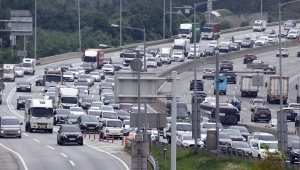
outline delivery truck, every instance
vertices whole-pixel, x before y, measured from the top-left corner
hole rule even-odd
[[[253,97],[257,97],[259,90],[259,86],[254,86],[252,85],[252,81],[253,77],[251,76],[241,76],[240,86],[241,96],[244,97],[249,97],[249,96]]]
[[[194,38],[196,35],[196,42],[198,43],[200,40],[200,23],[192,24],[194,23],[183,23],[182,25],[181,23],[178,31],[178,36],[182,39],[190,39],[190,43],[193,43],[194,42]],[[194,36],[194,29],[196,29],[196,33]]]
[[[270,103],[279,103],[280,101],[280,77],[278,76],[270,76],[269,81],[267,93],[267,102]],[[286,104],[288,99],[289,85],[289,77],[282,77],[282,88],[283,100],[283,104]]]
[[[262,32],[266,30],[266,20],[255,20],[254,24],[253,25],[253,32],[260,31],[258,32]]]
[[[205,39],[215,39],[220,38],[221,31],[221,27],[219,23],[205,23],[202,29],[201,36],[202,40]]]

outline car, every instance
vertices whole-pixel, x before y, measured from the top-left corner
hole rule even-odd
[[[100,107],[105,104],[103,102],[95,101],[93,102],[92,103],[90,107],[91,110],[100,110]]]
[[[140,56],[144,56],[144,50],[145,50],[147,54],[147,46],[144,47],[144,45],[138,45],[135,50],[138,50],[140,54]],[[129,53],[136,53],[133,51],[129,51],[131,52],[126,52]]]
[[[123,119],[123,125],[124,131],[123,136],[129,136],[129,133],[135,129],[133,128],[131,128],[130,125],[130,120],[129,119],[125,119],[124,121]]]
[[[80,71],[79,68],[70,68],[69,67],[68,72],[72,72],[74,76],[74,78],[78,79],[80,75],[85,73],[85,71],[82,67],[83,71]]]
[[[87,97],[83,97],[80,105],[83,109],[89,109],[94,101],[95,101],[95,99],[89,96],[85,96]]]
[[[206,47],[207,56],[213,56],[217,53],[216,52],[214,47],[208,47],[207,49]]]
[[[113,107],[115,110],[119,110],[120,108],[120,103],[116,103],[115,100],[116,99],[111,99],[109,105]]]
[[[253,43],[254,45],[259,37],[258,35],[251,35],[250,38]]]
[[[17,108],[16,106],[17,110],[20,110],[20,108],[25,108],[25,101],[29,99],[32,99],[32,96],[28,95],[19,95],[17,99]]]
[[[276,67],[273,65],[268,64],[267,68],[264,68],[264,71],[267,71],[265,72],[263,73],[266,74],[267,74],[266,72],[269,72],[272,74],[276,74]]]
[[[241,100],[238,99],[234,97],[235,98],[232,98],[228,99],[228,104],[230,104],[234,107],[236,107],[240,112],[241,110],[241,104],[242,104]]]
[[[231,52],[230,43],[225,43],[221,44],[218,48],[220,53],[221,52],[225,52],[226,53]]]
[[[288,34],[289,30],[281,30],[281,36],[282,38],[286,38]]]
[[[36,86],[44,86],[45,84],[45,76],[44,75],[40,75],[36,77],[36,81],[35,82]]]
[[[206,129],[207,130],[216,130],[216,123],[210,122],[205,122],[202,124],[202,128]],[[222,124],[220,122],[219,126],[220,124],[219,129],[219,131],[223,131],[224,129]]]
[[[82,93],[89,94],[89,87],[85,86],[75,86],[77,87],[73,87],[79,89],[79,93]]]
[[[104,72],[104,74],[109,74],[114,75],[114,73],[115,69],[113,65],[109,64],[105,64],[102,68],[102,69]]]
[[[239,129],[225,129],[223,130],[232,140],[233,141],[244,141],[245,143],[246,139],[241,133]]]
[[[120,110],[122,110],[127,112],[131,111],[130,110],[133,106],[133,104],[129,103],[120,103]]]
[[[65,81],[74,82],[74,80],[75,78],[73,73],[68,71],[63,73],[63,78]]]
[[[87,79],[79,79],[73,84],[77,87],[80,86],[83,87],[81,86],[86,87],[88,87],[86,88],[90,87],[90,84],[89,84]]]
[[[77,119],[79,116],[80,115],[76,115],[71,113],[71,114],[68,115],[65,120],[65,124],[76,124],[77,123]]]
[[[190,134],[181,134],[183,135],[178,135],[176,144],[177,146],[188,147],[194,147],[195,143],[195,139],[191,137],[193,136]],[[203,145],[202,142],[202,141],[197,140],[198,143],[196,144],[200,146]]]
[[[228,39],[225,39],[221,40],[221,44],[220,42],[221,46],[223,44],[228,44],[232,43],[232,40]]]
[[[277,142],[273,141],[258,141],[254,142],[251,146],[251,149],[252,157],[262,159],[268,156],[266,152],[265,145],[269,146],[268,147],[268,151],[269,153],[273,153],[277,151],[278,153],[278,146]]]
[[[115,99],[114,98],[114,95],[112,95],[108,94],[107,96],[106,94],[102,100],[105,105],[109,105],[111,100]]]
[[[116,112],[118,119],[122,120],[122,121],[130,119],[130,114],[128,112],[121,110],[116,110]]]
[[[190,49],[190,51],[188,55],[188,59],[194,59],[195,56],[196,56],[196,60],[197,59],[200,58],[200,53],[199,55],[200,50],[199,52],[199,48],[200,47],[196,46],[197,47],[196,50],[196,54],[197,55],[195,55],[194,46],[191,46]]]
[[[104,96],[107,95],[113,95],[114,93],[115,92],[111,89],[103,89],[101,92],[100,97],[100,101],[103,101]]]
[[[294,20],[287,20],[284,24],[284,26],[289,23],[290,23],[295,26],[296,26],[296,21]]]
[[[207,57],[208,54],[207,53],[206,49],[200,48],[199,49],[199,56],[202,57]]]
[[[88,74],[82,74],[78,77],[80,78],[76,81],[79,81],[81,79],[86,79],[89,84],[90,88],[93,84],[94,86],[94,78]]]
[[[216,98],[212,97],[205,97],[204,101],[201,103],[206,104],[208,104],[215,105],[216,101]]]
[[[183,52],[181,51],[175,51],[177,52],[173,52],[172,57],[172,61],[176,61],[183,62],[185,61],[185,57]]]
[[[268,40],[265,38],[264,38],[261,37],[257,39],[255,43],[255,46],[264,46],[268,44]]]
[[[227,60],[223,60],[220,64],[220,70],[229,69],[231,72],[233,69],[233,63],[231,61]]]
[[[147,53],[149,53],[153,55],[155,58],[158,54],[159,56],[160,50],[160,48],[158,47],[148,47],[147,49]]]
[[[99,86],[99,95],[100,95],[102,90],[105,89],[109,89],[113,90],[113,88],[114,88],[112,83],[108,82],[101,82],[101,84]]]
[[[20,119],[15,116],[1,116],[0,123],[0,128],[1,132],[0,134],[0,138],[7,137],[16,137],[21,138],[21,125],[23,125],[23,123],[18,121]]]
[[[272,34],[276,34],[276,31],[273,29],[267,29],[262,33],[266,35],[268,34],[268,35]]]
[[[268,33],[264,33],[259,37],[262,38],[266,39],[267,42],[267,39],[270,34]]]
[[[102,110],[100,114],[99,122],[101,122],[107,119],[118,119],[117,113],[114,111],[110,110],[108,111]],[[105,108],[104,106],[103,110]]]
[[[59,65],[59,67],[61,70],[63,72],[67,71],[69,68],[73,68],[73,65],[70,63],[63,63]]]
[[[138,113],[138,107],[131,107],[129,111],[129,113]],[[145,113],[145,109],[142,107],[140,107],[140,113]]]
[[[97,120],[100,120],[101,111],[99,110],[93,110],[89,109],[87,113],[88,115],[93,116],[97,118]]]
[[[248,140],[248,138],[250,135],[249,131],[248,130],[245,126],[229,126],[228,129],[239,129],[240,132],[245,139]]]
[[[81,132],[79,127],[77,125],[63,124],[65,125],[61,125],[57,133],[57,144],[63,146],[61,145],[68,144],[74,144],[83,145],[83,136]]]
[[[101,80],[101,78],[98,72],[90,72],[90,74],[89,74],[94,80],[94,82],[100,82]]]
[[[286,48],[281,48],[281,56],[288,57],[289,57],[289,50]],[[280,53],[279,55],[279,48],[276,53],[276,57],[279,57]]]
[[[297,52],[297,57],[300,57],[300,51]]]
[[[15,67],[15,76],[18,77],[24,77],[24,70],[20,67]]]
[[[46,74],[48,70],[54,70],[59,69],[59,67],[54,65],[49,65],[45,67],[44,70],[45,75]]]
[[[209,47],[213,47],[215,49],[219,48],[218,47],[218,42],[216,41],[211,41],[206,45]]]
[[[230,47],[231,51],[239,51],[240,50],[240,46],[239,43],[230,43]]]
[[[268,36],[267,41],[268,39],[268,45],[269,43],[272,44],[278,43],[279,39],[278,41],[278,36],[274,35],[276,34],[272,34]]]
[[[250,108],[251,112],[253,112],[255,107],[257,106],[262,107],[266,104],[265,103],[262,99],[253,99],[250,103]]]
[[[100,122],[100,129],[103,134],[104,138],[110,138],[108,137],[118,138],[122,139],[123,137],[124,130],[122,125],[122,121],[117,119],[106,119],[102,122]]]
[[[262,132],[252,132],[248,138],[248,142],[251,146],[255,141],[268,141],[277,142],[277,140],[274,136],[273,134]]]
[[[103,80],[105,79],[105,75],[103,70],[95,70],[94,72],[100,73],[99,74],[99,75],[102,81]]]
[[[287,38],[290,39],[297,39],[299,37],[300,33],[300,31],[298,30],[290,30],[288,33]]]
[[[299,141],[289,141],[287,144],[287,154],[289,158],[290,163],[292,163],[292,164],[296,162],[299,162],[299,145],[300,145]]]
[[[204,87],[202,86],[204,86],[204,82],[201,80],[196,80],[197,84],[197,91],[200,90],[198,91],[203,91]],[[194,84],[195,80],[191,80],[190,83],[190,89],[189,87],[190,91],[194,90],[195,86],[194,88],[195,82]]]
[[[231,143],[224,146],[222,146],[221,151],[225,153],[232,153],[233,155],[244,156],[251,156],[251,148],[247,142],[241,141],[232,141]]]
[[[109,105],[102,105],[100,108],[101,113],[103,111],[111,112],[115,112],[113,107]]]
[[[277,124],[278,120],[276,119],[271,119],[270,121],[266,122],[265,128],[272,128],[277,129]]]
[[[104,57],[103,62],[104,65],[109,64],[110,66],[113,62],[111,57]]]
[[[127,71],[131,72],[133,70],[129,67],[123,67],[118,71],[123,71],[127,72]]]
[[[228,144],[231,144],[232,142],[231,138],[226,134],[228,133],[223,132],[219,132],[219,144],[220,146],[224,146]]]
[[[294,122],[295,122],[296,117],[298,112],[299,112],[299,109],[295,109],[296,111],[295,113],[294,108],[285,107],[287,108],[283,108],[283,112],[285,116],[286,115],[287,118],[286,119],[291,121]]]
[[[21,81],[17,83],[15,84],[17,84],[16,91],[17,92],[23,91],[24,93],[24,91],[27,92],[31,92],[31,88],[32,84],[28,81]]]
[[[196,91],[197,101],[197,103],[201,103],[206,99],[204,98],[208,95],[203,91]],[[194,95],[195,97],[195,93],[194,91],[191,95],[191,103],[194,103],[194,97],[195,99]]]
[[[250,37],[245,37],[241,43],[241,48],[245,48],[248,47],[249,48],[253,48],[254,43],[251,39]]]
[[[227,77],[227,83],[232,82],[234,84],[236,84],[237,80],[236,81],[237,75],[233,72],[227,72],[222,75]]]
[[[156,68],[157,68],[157,62],[155,57],[147,57],[147,62],[146,60],[147,68],[151,67]]]
[[[120,53],[120,58],[123,58],[125,53],[131,53],[135,51],[128,49],[122,49],[122,51]]]
[[[213,79],[215,75],[215,69],[213,68],[205,68],[203,72],[203,74],[202,78],[204,79],[208,78],[212,78]]]
[[[90,132],[98,132],[99,123],[98,119],[94,116],[90,115],[80,115],[77,120],[77,123],[81,131],[85,133]]]
[[[97,65],[92,62],[84,62],[84,63],[80,65],[80,66],[84,68],[86,74],[87,74],[95,70],[97,66],[95,66]]]
[[[70,109],[69,109],[71,113],[71,114],[78,115],[85,114],[84,109],[83,111],[82,107],[70,107]]]
[[[246,54],[244,57],[243,64],[251,63],[255,60],[257,60],[257,56],[254,54]]]
[[[44,95],[44,99],[49,99],[54,97],[55,99],[55,92],[49,92],[47,91]]]
[[[119,71],[123,66],[123,62],[121,61],[113,61],[112,65],[114,66],[115,70],[115,71]]]
[[[242,40],[243,42],[244,37],[236,37],[234,43],[238,43],[241,47]]]
[[[54,118],[53,122],[54,120],[54,125],[61,124],[65,124],[67,118],[71,113],[69,109],[55,109],[54,111],[55,115]]]
[[[266,121],[267,122],[271,120],[271,112],[269,108],[265,107],[255,107],[252,114],[251,115],[251,122],[256,122],[260,120],[262,121]]]

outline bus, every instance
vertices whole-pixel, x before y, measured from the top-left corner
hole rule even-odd
[[[238,121],[240,121],[240,114],[237,108],[227,104],[220,103],[219,110],[219,117],[220,123],[223,125],[237,125]],[[215,122],[215,114],[216,106],[214,105],[206,104],[202,104],[201,102],[200,107],[200,113],[201,113],[203,117],[208,117],[211,122]]]

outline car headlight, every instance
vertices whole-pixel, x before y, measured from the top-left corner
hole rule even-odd
[[[3,129],[2,131],[1,129],[1,133],[4,133]]]
[[[76,137],[78,138],[82,137],[82,134],[81,134]]]
[[[86,126],[86,124],[81,124],[82,126]]]
[[[190,146],[186,143],[183,143],[184,146]]]
[[[299,151],[294,151],[295,154],[299,154]]]
[[[244,139],[243,137],[243,141],[246,141],[245,137]]]
[[[65,135],[63,135],[61,136],[67,138],[67,136]]]
[[[18,103],[23,103],[20,101],[18,101]]]
[[[18,133],[21,133],[20,129],[19,131],[18,129]]]

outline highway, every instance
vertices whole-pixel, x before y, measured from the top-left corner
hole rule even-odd
[[[51,134],[47,133],[25,133],[25,129],[23,124],[23,130],[22,139],[0,139],[2,144],[19,153],[23,158],[29,169],[83,169],[85,168],[90,170],[95,169],[115,169],[128,169],[129,164],[126,162],[127,166],[122,162],[111,156],[97,150],[85,144],[84,146],[58,146],[56,143],[56,133]],[[38,66],[36,69],[36,73],[33,77],[27,75],[22,78],[17,78],[16,81],[30,81],[33,85],[33,90],[31,93],[21,92],[15,92],[16,83],[12,82],[6,82],[6,89],[4,90],[3,103],[0,107],[1,110],[0,115],[17,115],[23,123],[24,110],[16,110],[16,100],[19,94],[30,94],[34,98],[43,98],[43,86],[35,86],[35,77],[44,72],[44,66]],[[181,80],[178,83],[178,91],[181,96],[180,101],[186,102],[190,105],[190,91],[187,89],[190,81],[193,77],[193,73],[191,70],[180,75]],[[290,76],[290,79],[297,74],[297,64],[298,58],[295,60],[296,47],[290,49],[290,57],[283,59],[284,66],[289,66],[283,69],[285,76]],[[250,114],[249,109],[249,103],[252,98],[243,98],[243,109],[241,113],[243,121],[246,122],[251,123],[249,119]],[[277,66],[277,71],[279,71],[278,64],[278,58],[275,57],[275,52],[268,53],[256,55],[268,64],[267,60]],[[228,85],[228,91],[233,91],[225,96],[221,96],[221,101],[224,101],[233,96],[239,97],[239,85]],[[158,73],[181,63],[177,62],[173,62],[170,66],[165,64],[161,67],[148,69],[148,71]],[[250,30],[238,32],[220,35],[222,37],[229,35],[239,36],[244,35],[258,35],[262,33],[255,33]],[[243,70],[247,66],[242,64],[243,55],[241,58],[233,60],[234,62],[234,70]],[[90,91],[90,95],[99,101],[98,89],[97,87],[99,83],[95,82],[95,84]],[[212,80],[205,80],[205,90],[209,95],[213,94],[213,91],[211,90]],[[105,54],[105,57],[111,57],[115,60],[121,61],[122,60],[119,56],[119,52],[113,52],[115,53]],[[82,63],[79,58],[66,61],[73,64],[73,66],[78,67]],[[289,97],[291,101],[295,101],[295,89],[291,88]],[[273,110],[272,115],[274,117],[278,109],[278,105],[267,105]],[[258,98],[265,98],[267,93],[261,89]],[[169,84],[165,84],[161,89],[162,92],[168,92],[168,88]],[[172,42],[167,44],[157,45],[159,47],[171,47]],[[209,41],[201,41],[200,46],[202,47],[206,45]],[[200,78],[202,72],[204,67],[199,67],[198,72]],[[294,87],[296,81],[292,81],[289,87]],[[57,63],[53,63],[53,65],[58,65],[63,62],[59,62]],[[262,123],[256,123],[257,126],[262,126]],[[214,65],[207,65],[206,67],[214,67]],[[154,112],[149,107],[148,112]],[[55,130],[56,132],[59,126],[55,126]],[[277,30],[276,27],[268,27]],[[65,83],[68,85],[72,85],[72,83]],[[189,61],[186,57],[185,62]],[[119,158],[122,160],[126,158]],[[295,67],[295,69],[290,68]]]

